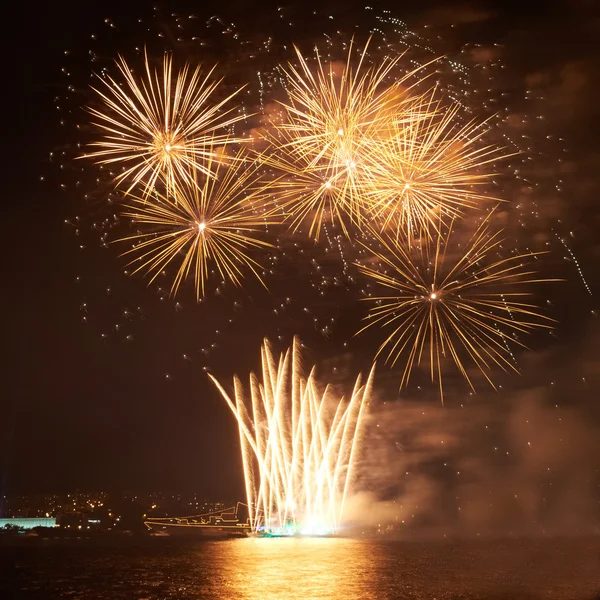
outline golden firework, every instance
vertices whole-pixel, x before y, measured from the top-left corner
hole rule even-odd
[[[344,170],[337,170],[326,164],[314,165],[306,155],[294,155],[285,151],[281,152],[279,145],[284,138],[290,141],[289,134],[285,132],[279,132],[277,141],[265,135],[266,139],[270,140],[270,149],[261,155],[260,159],[263,164],[274,170],[275,175],[268,185],[275,211],[281,214],[284,222],[288,223],[291,230],[295,233],[304,225],[308,228],[308,236],[318,240],[325,223],[330,221],[339,225],[346,236],[350,236],[348,228],[352,220],[356,219],[363,210],[360,195],[349,192],[356,188],[362,166],[353,165],[350,173]]]
[[[426,239],[423,245],[416,247],[406,241],[383,236],[376,236],[383,250],[372,253],[384,268],[383,272],[365,264],[357,264],[360,271],[381,285],[394,291],[392,295],[371,297],[364,299],[374,304],[366,318],[368,323],[359,333],[378,324],[388,335],[377,352],[377,356],[385,352],[385,359],[393,365],[403,357],[404,369],[400,386],[405,387],[415,366],[420,364],[424,356],[428,359],[432,382],[438,380],[440,395],[443,402],[442,365],[446,357],[453,361],[472,389],[473,384],[467,370],[469,363],[475,366],[494,387],[490,374],[493,367],[517,371],[509,345],[525,346],[518,336],[539,328],[553,329],[552,320],[540,314],[537,305],[523,301],[531,293],[518,290],[522,285],[549,280],[538,278],[529,261],[542,253],[515,254],[506,258],[492,258],[502,244],[501,231],[492,234],[489,224],[490,212],[458,255],[449,253],[449,241],[452,235],[452,223],[445,236],[439,235],[434,242]]]
[[[208,176],[219,161],[211,148],[228,140],[227,127],[244,118],[243,114],[232,115],[233,108],[226,108],[227,104],[240,90],[217,99],[221,81],[212,79],[215,67],[203,76],[199,66],[192,71],[187,64],[178,71],[173,72],[172,57],[165,53],[161,72],[151,67],[146,53],[144,75],[138,77],[122,56],[116,62],[120,76],[119,81],[107,75],[99,78],[102,86],[93,88],[105,105],[99,109],[89,107],[89,111],[96,119],[93,123],[101,133],[101,139],[89,145],[98,149],[86,155],[99,163],[120,165],[123,169],[116,177],[116,184],[125,183],[127,193],[140,184],[144,198],[151,193],[160,177],[170,190],[178,179],[192,181],[191,172],[196,169]]]
[[[361,223],[364,215],[364,199],[361,193],[366,170],[370,168],[370,148],[378,143],[376,138],[387,131],[392,120],[404,123],[423,118],[421,96],[410,92],[421,81],[417,81],[406,87],[402,87],[421,67],[391,82],[391,73],[401,57],[385,57],[378,66],[366,66],[368,41],[354,66],[354,45],[350,43],[345,64],[330,62],[324,64],[318,51],[314,71],[297,48],[299,65],[284,67],[289,102],[282,103],[283,115],[282,122],[274,125],[275,137],[271,136],[270,163],[285,174],[277,183],[294,228],[305,218],[311,218],[310,233],[317,239],[326,216],[340,223],[344,232],[348,235],[347,222]]]
[[[228,166],[213,155],[214,148],[210,148],[207,169],[211,176],[199,174],[194,171],[185,178],[175,182],[171,195],[155,191],[151,197],[129,196],[125,215],[131,217],[133,222],[150,230],[124,238],[119,241],[134,241],[134,246],[124,254],[136,256],[130,264],[137,265],[134,273],[142,271],[151,276],[151,282],[169,265],[175,264],[177,269],[171,288],[172,295],[176,293],[181,283],[192,274],[194,278],[197,298],[204,294],[210,263],[215,266],[223,280],[228,280],[240,286],[246,269],[253,273],[263,285],[259,264],[249,253],[251,249],[273,247],[259,237],[267,224],[274,222],[265,213],[256,165],[247,165],[244,150],[239,150]]]
[[[234,377],[234,398],[230,396],[212,375],[210,376],[235,416],[238,423],[251,526],[254,531],[268,535],[324,535],[338,532],[342,518],[345,498],[351,482],[364,413],[370,399],[374,366],[364,384],[359,374],[349,401],[335,395],[330,386],[320,389],[316,382],[314,366],[308,375],[302,367],[300,341],[295,337],[292,347],[277,360],[267,339],[261,349],[262,363],[262,381],[251,373],[249,398],[245,397],[240,379]]]
[[[464,209],[477,208],[486,200],[499,200],[488,195],[481,187],[491,179],[494,173],[483,168],[505,156],[497,146],[478,144],[486,131],[485,123],[472,121],[464,125],[457,125],[458,105],[443,110],[432,94],[422,106],[417,118],[408,123],[395,121],[391,125],[389,138],[379,140],[369,146],[369,168],[363,183],[362,192],[371,218],[379,221],[381,229],[393,229],[396,236],[406,235],[410,238],[431,234],[432,229],[437,231],[442,220],[460,217]]]

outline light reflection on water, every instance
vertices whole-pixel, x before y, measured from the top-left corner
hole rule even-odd
[[[242,539],[214,541],[173,538],[133,538],[63,540],[25,539],[16,543],[0,542],[0,599],[53,600],[319,600],[528,600],[600,600],[600,538],[575,539],[491,540],[420,542],[333,538]]]
[[[252,538],[221,545],[216,565],[223,579],[215,592],[215,597],[251,600],[264,600],[289,598],[300,599],[338,598],[342,599],[375,597],[372,587],[375,554],[367,552],[369,545],[357,540],[334,538],[290,538],[268,539]]]

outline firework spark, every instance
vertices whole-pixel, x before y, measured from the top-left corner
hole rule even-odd
[[[370,397],[374,366],[364,384],[359,375],[349,401],[337,398],[328,385],[322,392],[317,386],[313,368],[307,378],[301,366],[300,343],[296,338],[292,348],[276,360],[266,339],[262,348],[262,383],[253,373],[250,377],[250,400],[246,401],[240,380],[234,377],[234,398],[230,397],[215,378],[210,376],[238,421],[251,525],[254,531],[274,535],[308,534],[317,535],[336,533],[342,521],[344,502],[351,480],[361,430],[362,418]]]
[[[366,298],[374,304],[366,318],[369,322],[359,333],[378,324],[389,333],[376,354],[386,353],[386,360],[393,365],[403,356],[405,360],[401,388],[407,385],[413,368],[421,363],[424,355],[428,356],[431,379],[438,382],[440,395],[443,402],[442,369],[446,357],[451,358],[473,391],[475,389],[466,368],[469,362],[479,370],[494,388],[489,372],[495,367],[508,371],[517,369],[511,361],[509,342],[525,348],[518,336],[539,328],[553,329],[553,320],[541,315],[537,306],[521,300],[531,293],[515,290],[524,284],[550,280],[537,278],[536,272],[529,264],[529,260],[543,253],[531,253],[496,259],[490,257],[502,244],[501,231],[491,233],[489,224],[490,212],[457,256],[448,254],[448,244],[452,234],[452,223],[446,235],[438,235],[435,241],[428,241],[416,248],[406,241],[395,240],[387,236],[377,236],[383,250],[373,254],[385,268],[384,272],[362,264],[357,265],[360,271],[380,284],[394,291],[393,295]]]
[[[104,105],[101,109],[89,108],[89,112],[97,119],[93,124],[100,130],[103,138],[89,145],[98,149],[86,155],[101,164],[119,164],[124,169],[116,178],[116,184],[125,183],[127,194],[137,185],[141,185],[144,198],[149,195],[160,178],[164,178],[168,187],[173,188],[177,179],[192,181],[190,173],[194,168],[208,176],[217,162],[211,148],[228,140],[227,127],[244,118],[243,114],[232,115],[233,108],[226,108],[227,103],[238,93],[239,89],[219,100],[215,99],[219,91],[220,81],[212,79],[214,67],[204,76],[199,67],[191,71],[188,64],[173,73],[172,56],[164,54],[162,73],[152,68],[145,54],[145,75],[138,77],[122,56],[116,62],[122,81],[107,76],[98,78],[103,85],[94,89]]]
[[[290,65],[282,70],[285,75],[288,103],[282,103],[283,121],[275,126],[277,140],[271,145],[277,149],[277,157],[268,161],[285,174],[277,185],[283,192],[285,206],[295,229],[305,218],[311,218],[310,235],[318,238],[327,209],[332,220],[339,222],[345,234],[348,235],[347,222],[361,223],[364,211],[362,189],[365,170],[370,167],[369,154],[373,140],[389,127],[392,120],[404,123],[425,117],[418,108],[424,106],[419,95],[410,92],[420,80],[403,89],[405,82],[414,76],[423,66],[389,83],[391,73],[402,57],[384,57],[378,66],[366,67],[368,42],[359,56],[357,66],[353,66],[354,48],[352,42],[349,46],[346,62],[337,74],[338,66],[333,62],[324,64],[317,50],[315,73],[297,48],[299,66]],[[307,189],[295,203],[291,200],[304,185]]]
[[[311,159],[305,155],[292,156],[286,152],[267,152],[261,155],[260,159],[263,164],[274,170],[275,176],[267,186],[273,195],[276,212],[281,212],[284,222],[288,223],[291,231],[295,233],[304,225],[308,225],[308,236],[318,240],[325,223],[329,220],[339,224],[345,235],[349,237],[348,226],[350,220],[363,210],[360,194],[350,194],[350,188],[356,189],[360,176],[359,171],[364,167],[355,165],[349,177],[345,170],[338,171],[326,165],[315,166],[311,163]],[[270,138],[271,148],[279,149],[282,138],[292,142],[287,132],[279,132],[277,142]]]
[[[482,169],[490,163],[505,157],[498,147],[478,144],[485,132],[485,124],[473,121],[461,126],[456,124],[458,105],[442,109],[432,93],[418,117],[408,123],[395,121],[391,124],[389,139],[381,139],[369,146],[369,167],[363,186],[363,193],[372,218],[381,222],[381,228],[393,229],[396,236],[406,235],[410,238],[431,234],[432,230],[438,231],[440,220],[458,218],[466,208],[478,208],[483,201],[500,200],[476,189],[490,180],[495,173]]]
[[[143,271],[151,276],[151,282],[171,263],[179,263],[171,288],[172,295],[176,293],[181,283],[193,272],[197,299],[204,294],[210,263],[214,265],[223,279],[241,285],[245,270],[249,270],[264,284],[259,271],[262,267],[248,254],[251,249],[273,247],[271,243],[261,240],[258,234],[272,221],[264,214],[262,194],[256,167],[246,165],[244,151],[240,149],[228,166],[216,158],[207,160],[207,168],[214,176],[203,176],[194,172],[183,180],[176,182],[171,196],[155,191],[151,198],[129,196],[125,215],[131,217],[134,222],[152,230],[124,238],[119,241],[134,241],[134,246],[124,254],[136,256],[130,264],[138,265],[134,272]]]

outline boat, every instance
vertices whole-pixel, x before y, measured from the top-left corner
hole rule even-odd
[[[247,537],[251,531],[246,504],[239,502],[235,505],[220,511],[215,511],[192,516],[176,517],[149,518],[144,523],[152,536],[158,537],[177,536],[215,538],[228,538]]]

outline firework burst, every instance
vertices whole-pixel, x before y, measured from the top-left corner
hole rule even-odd
[[[98,78],[102,85],[94,89],[104,107],[87,109],[96,119],[93,123],[102,135],[101,139],[90,144],[95,150],[85,155],[101,164],[118,164],[124,169],[116,178],[116,184],[126,184],[126,194],[139,185],[145,198],[151,193],[159,179],[164,179],[169,189],[174,187],[177,179],[192,182],[191,172],[196,169],[208,176],[217,163],[212,147],[216,144],[224,144],[228,139],[227,127],[244,118],[243,114],[232,115],[233,108],[226,108],[227,104],[240,90],[218,99],[221,81],[213,80],[214,67],[205,76],[198,67],[192,71],[187,64],[174,73],[171,55],[165,54],[161,72],[151,67],[146,54],[144,76],[137,76],[122,56],[116,62],[121,80],[107,76]]]
[[[151,230],[124,238],[119,241],[134,241],[134,246],[124,254],[136,256],[130,264],[136,265],[135,273],[141,271],[151,276],[151,282],[170,264],[176,264],[177,268],[171,289],[174,295],[183,281],[193,274],[197,299],[204,294],[210,263],[215,266],[223,280],[228,280],[240,286],[246,270],[252,272],[264,286],[259,263],[249,255],[251,249],[273,247],[270,243],[260,239],[260,232],[273,221],[264,212],[264,204],[256,166],[246,164],[244,151],[240,149],[227,166],[217,158],[212,159],[213,149],[206,168],[215,176],[207,176],[194,172],[181,181],[177,181],[170,195],[155,191],[151,197],[129,196],[125,215],[131,217],[133,222]]]
[[[384,266],[384,272],[363,264],[357,264],[360,271],[381,285],[394,291],[392,295],[368,297],[367,301],[374,304],[366,318],[368,324],[358,333],[376,325],[386,331],[386,337],[376,355],[384,354],[386,361],[394,365],[400,358],[404,358],[404,368],[400,388],[407,386],[412,369],[427,357],[432,381],[438,380],[440,395],[443,402],[442,368],[446,358],[450,358],[473,390],[473,384],[467,369],[469,364],[475,366],[494,388],[490,373],[495,366],[507,371],[517,369],[511,359],[510,344],[525,347],[519,336],[538,328],[553,329],[553,320],[541,315],[535,304],[524,301],[531,293],[518,290],[524,284],[551,280],[538,278],[530,263],[539,253],[531,253],[498,259],[491,256],[499,250],[502,242],[501,231],[492,234],[489,225],[491,212],[483,221],[458,255],[452,256],[447,250],[452,234],[452,223],[445,236],[439,235],[435,241],[427,240],[419,247],[385,236],[377,236],[383,250],[374,253],[374,257]]]
[[[325,164],[314,166],[306,155],[293,156],[289,153],[276,151],[272,153],[268,151],[262,154],[260,159],[263,164],[274,170],[275,176],[267,186],[273,197],[274,210],[281,213],[284,222],[288,224],[291,231],[295,233],[303,226],[308,227],[308,236],[318,241],[325,222],[331,221],[338,224],[346,236],[350,237],[348,227],[351,221],[363,211],[361,196],[351,191],[356,189],[361,177],[362,165],[353,165],[350,172],[337,170]],[[280,132],[277,142],[270,137],[271,148],[280,149],[278,145],[283,138],[291,141],[288,133]]]
[[[288,103],[282,103],[283,115],[282,123],[275,124],[276,140],[269,139],[277,155],[268,160],[285,175],[277,184],[293,227],[297,228],[304,219],[310,219],[310,234],[317,239],[326,216],[339,223],[347,236],[349,222],[360,224],[364,215],[364,200],[362,189],[365,171],[370,168],[370,153],[375,139],[388,129],[391,122],[405,123],[424,117],[421,110],[424,106],[420,95],[408,93],[419,81],[403,89],[404,83],[415,75],[423,66],[391,82],[386,81],[402,57],[384,57],[378,66],[366,66],[368,42],[359,54],[356,68],[353,63],[354,47],[351,42],[345,64],[341,65],[331,62],[325,63],[316,51],[316,69],[312,69],[305,57],[296,49],[299,65],[283,68],[288,94]]]
[[[269,535],[315,534],[320,535],[337,533],[342,519],[345,498],[351,481],[364,411],[370,399],[374,366],[364,384],[359,375],[349,401],[336,397],[328,385],[322,392],[316,383],[314,369],[306,376],[302,367],[300,343],[295,337],[293,347],[276,359],[267,339],[262,348],[262,383],[253,373],[250,378],[250,399],[246,400],[240,379],[234,377],[234,398],[230,397],[214,377],[210,376],[235,416],[238,422],[251,526],[253,530]]]
[[[458,218],[466,208],[479,208],[483,201],[499,200],[488,195],[481,187],[493,177],[494,173],[483,169],[487,165],[506,156],[497,146],[478,144],[486,131],[485,124],[472,121],[462,126],[457,124],[458,105],[443,110],[432,94],[412,122],[394,120],[390,127],[390,137],[369,145],[369,165],[363,185],[363,194],[371,218],[381,222],[381,229],[393,229],[396,236],[405,235],[410,239],[437,231],[441,220]]]

